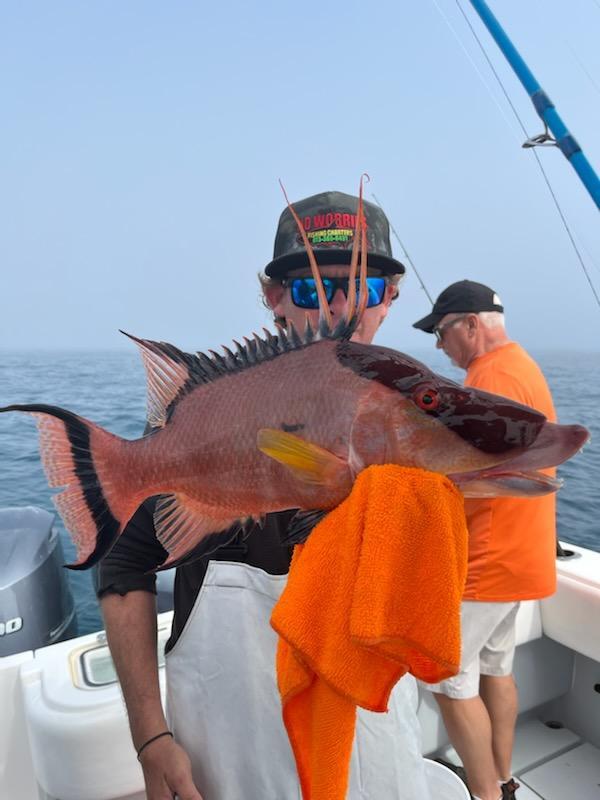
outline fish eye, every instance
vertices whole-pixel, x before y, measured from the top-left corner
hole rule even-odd
[[[440,399],[439,392],[431,387],[425,386],[416,389],[413,394],[413,398],[416,405],[421,409],[425,411],[432,411],[437,409],[440,403]]]

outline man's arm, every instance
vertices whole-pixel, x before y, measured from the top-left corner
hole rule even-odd
[[[109,645],[120,682],[127,709],[132,738],[136,750],[154,736],[168,729],[161,702],[158,672],[156,610],[154,595],[144,591],[134,591],[124,595],[110,594],[104,597],[101,602]],[[182,800],[202,800],[193,782],[189,758],[183,749],[169,737],[165,736],[155,740],[145,748],[140,758],[144,774],[147,800],[172,800],[175,793]]]
[[[118,674],[127,708],[133,742],[137,751],[151,737],[167,729],[160,696],[158,673],[156,608],[154,596],[146,591],[133,591],[122,596],[118,594],[109,594],[103,597],[101,604],[110,651]]]
[[[150,739],[168,729],[161,702],[158,671],[155,590],[155,577],[147,573],[165,559],[166,552],[155,539],[152,517],[154,503],[146,502],[136,513],[120,540],[102,563],[99,573],[99,594],[109,646],[120,682],[127,710],[133,743],[137,751]],[[172,800],[175,793],[182,800],[203,800],[193,784],[190,761],[183,749],[168,736],[163,736],[145,747],[140,759],[143,770],[148,800]]]

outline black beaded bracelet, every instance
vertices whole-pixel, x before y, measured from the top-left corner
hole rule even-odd
[[[137,758],[140,762],[140,757],[145,748],[153,742],[160,738],[165,736],[169,736],[173,738],[173,734],[170,730],[166,730],[154,736],[149,739],[141,746],[137,752]]]

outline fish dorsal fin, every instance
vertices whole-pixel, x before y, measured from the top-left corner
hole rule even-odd
[[[244,529],[244,524],[235,518],[220,515],[214,508],[207,507],[183,494],[162,495],[157,502],[154,514],[154,520],[157,538],[169,554],[168,559],[161,565],[161,569],[169,568],[181,563],[193,551],[194,560],[208,555],[231,541]]]
[[[341,472],[348,472],[348,462],[328,450],[288,432],[275,429],[264,428],[258,431],[257,438],[257,446],[262,452],[285,466],[294,473],[296,477],[308,483],[320,485],[328,485],[337,483]]]
[[[153,428],[164,426],[177,402],[197,386],[209,383],[224,376],[236,373],[273,359],[289,351],[301,349],[323,339],[345,340],[350,338],[356,324],[356,318],[349,321],[341,320],[333,330],[323,321],[315,332],[308,320],[303,334],[299,334],[291,323],[288,327],[278,326],[278,332],[276,336],[264,328],[264,339],[255,334],[249,339],[244,336],[244,345],[234,340],[235,352],[223,345],[224,356],[209,349],[210,355],[200,352],[193,354],[187,353],[168,343],[142,339],[121,331],[139,346],[147,377],[147,416],[149,425]]]
[[[170,344],[142,339],[121,331],[127,336],[133,340],[139,347],[147,378],[147,421],[152,428],[164,426],[167,418],[167,410],[190,379],[192,371],[194,357],[179,350]]]

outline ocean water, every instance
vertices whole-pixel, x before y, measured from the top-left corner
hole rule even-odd
[[[137,352],[12,352],[2,351],[0,355],[0,404],[40,402],[62,406],[87,417],[117,434],[131,439],[141,435],[145,419],[145,377]],[[533,352],[548,378],[561,423],[582,423],[592,431],[592,440],[578,456],[558,469],[565,484],[558,495],[558,528],[561,539],[600,551],[600,353]],[[35,505],[54,512],[51,496],[40,462],[35,425],[30,418],[17,414],[0,415],[0,507]],[[80,634],[100,629],[102,624],[92,584],[91,572],[69,572],[68,576],[75,599]],[[433,350],[413,354],[437,371],[460,381],[463,373],[451,367],[443,354]],[[57,517],[67,561],[75,560],[74,547]]]

